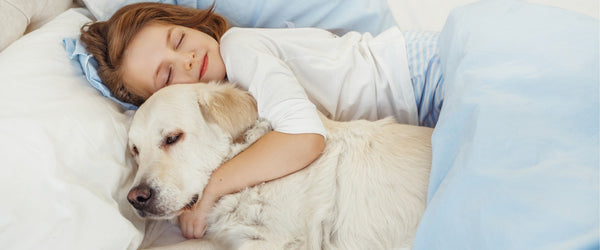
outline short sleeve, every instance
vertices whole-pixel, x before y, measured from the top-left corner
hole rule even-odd
[[[259,29],[252,29],[232,28],[221,38],[221,54],[226,65],[228,80],[249,91],[257,101],[259,116],[269,121],[275,131],[294,134],[303,133],[316,133],[325,136],[325,130],[315,106],[309,99],[304,89],[299,83],[291,69],[287,66],[279,48],[273,39],[261,33]]]

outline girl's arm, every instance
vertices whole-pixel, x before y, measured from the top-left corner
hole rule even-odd
[[[268,133],[243,152],[226,162],[213,172],[199,202],[190,211],[186,211],[179,217],[180,225],[183,235],[188,238],[200,238],[204,233],[206,225],[206,216],[214,204],[221,196],[239,191],[245,188],[282,177],[302,169],[310,164],[320,155],[324,148],[324,137],[319,134],[289,134],[273,131]]]
[[[309,99],[298,79],[287,63],[285,49],[280,45],[289,44],[289,35],[282,35],[278,38],[271,37],[262,29],[245,29],[231,28],[221,39],[221,52],[227,71],[228,79],[251,93],[257,101],[257,107],[260,117],[269,121],[275,132],[268,133],[243,152],[227,162],[214,171],[204,191],[201,199],[192,210],[184,212],[180,217],[180,226],[185,237],[198,238],[203,235],[206,224],[206,216],[216,201],[223,195],[239,191],[245,188],[281,177],[297,171],[307,166],[319,156],[324,148],[324,136],[326,132],[315,106]],[[304,35],[295,39],[307,39]]]

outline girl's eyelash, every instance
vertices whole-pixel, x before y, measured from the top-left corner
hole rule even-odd
[[[179,48],[182,43],[183,40],[185,36],[185,32],[184,34],[183,32],[176,46],[176,48]]]
[[[165,85],[168,85],[171,79],[172,71],[172,67],[169,67],[168,73],[165,83]],[[175,48],[179,48],[182,43],[183,40],[185,36],[185,32],[184,34],[183,32]]]
[[[165,85],[168,85],[171,79],[172,69],[173,68],[169,67],[167,78],[165,82]]]

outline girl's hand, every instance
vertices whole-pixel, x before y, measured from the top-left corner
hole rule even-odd
[[[183,236],[189,239],[196,239],[201,238],[204,234],[206,229],[207,223],[207,216],[214,204],[213,199],[207,199],[203,197],[197,204],[190,209],[183,212],[179,217],[180,228],[182,232]]]

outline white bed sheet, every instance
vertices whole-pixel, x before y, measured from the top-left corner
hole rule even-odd
[[[80,25],[91,20],[79,10],[72,9],[65,12],[41,28],[24,36],[0,53],[0,137],[4,139],[0,144],[0,189],[3,200],[0,209],[0,244],[2,249],[136,249],[142,240],[144,223],[135,217],[125,198],[132,169],[125,152],[127,126],[130,115],[122,113],[117,105],[98,95],[95,89],[90,87],[77,69],[68,59],[62,44],[62,37],[78,35]]]

